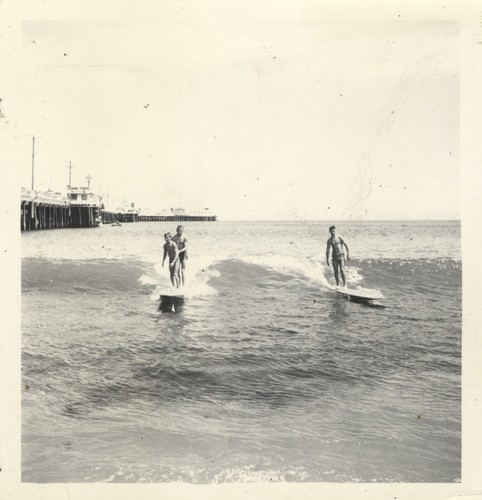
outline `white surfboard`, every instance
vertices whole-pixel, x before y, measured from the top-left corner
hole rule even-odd
[[[160,293],[160,297],[184,297],[184,295],[180,289],[172,289],[174,290],[169,290],[163,291]]]
[[[385,297],[379,291],[375,290],[360,288],[356,289],[339,287],[335,287],[334,290],[338,293],[354,301],[366,301],[379,300]]]

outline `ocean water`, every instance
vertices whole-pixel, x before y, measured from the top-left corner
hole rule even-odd
[[[288,222],[185,222],[185,232],[189,241],[188,284],[184,305],[174,313],[159,312],[159,295],[169,288],[168,269],[161,266],[164,231],[175,231],[175,223],[151,222],[81,229],[63,229],[22,233],[22,482],[175,482],[202,483],[267,481],[318,482],[458,482],[461,476],[461,266],[459,222],[338,222],[337,229],[350,246],[351,260],[346,264],[349,286],[379,289],[385,297],[377,307],[350,302],[332,290],[333,272],[324,262],[329,222],[294,221]]]

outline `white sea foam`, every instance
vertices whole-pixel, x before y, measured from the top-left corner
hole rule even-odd
[[[308,473],[299,468],[293,467],[291,469],[282,471],[271,469],[273,470],[256,470],[256,468],[252,466],[244,466],[231,469],[226,469],[216,475],[214,481],[215,483],[230,482],[234,481],[244,483],[250,483],[254,482],[263,483],[269,483],[273,481],[286,481],[288,477],[292,479],[295,478],[299,481],[305,481],[309,477]]]
[[[334,287],[334,282],[333,267],[325,265],[324,261],[317,256],[313,256],[307,259],[301,260],[292,257],[270,256],[258,256],[252,255],[241,257],[243,261],[248,263],[270,268],[282,273],[295,274],[306,278],[315,284],[330,288]],[[363,277],[360,272],[360,269],[350,265],[346,265],[346,277],[348,283],[358,285],[363,281]]]
[[[247,263],[269,268],[283,273],[296,274],[306,277],[313,280],[320,280],[319,263],[315,259],[307,261],[308,260],[300,260],[296,258],[287,256],[254,255],[250,255],[241,257],[241,260]]]
[[[143,285],[156,285],[158,284],[158,280],[153,276],[152,275],[144,274],[139,278],[139,282]]]
[[[211,267],[219,260],[210,256],[196,256],[196,258],[187,262],[186,269],[186,286],[175,290],[170,283],[168,266],[167,261],[163,267],[162,262],[158,260],[152,267],[152,273],[141,276],[139,280],[143,284],[156,286],[150,295],[150,300],[157,300],[161,294],[171,294],[175,291],[187,297],[216,295],[217,291],[207,283],[210,278],[219,275],[218,271]]]
[[[360,273],[360,269],[353,266],[347,265],[346,264],[345,270],[346,278],[348,283],[353,284],[358,284],[362,282],[363,281],[363,277]]]

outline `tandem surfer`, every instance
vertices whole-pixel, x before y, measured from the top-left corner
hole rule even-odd
[[[336,285],[339,286],[339,275],[340,273],[343,282],[343,286],[346,287],[345,264],[345,260],[344,247],[346,247],[346,259],[349,259],[349,250],[347,245],[343,239],[339,236],[336,236],[336,228],[334,225],[329,227],[330,237],[327,241],[326,256],[326,264],[329,265],[329,261],[330,247],[332,250],[332,263],[334,270]]]
[[[179,252],[179,286],[185,286],[186,282],[186,273],[185,271],[186,267],[186,263],[188,259],[187,248],[187,238],[183,235],[184,230],[184,226],[178,225],[176,229],[176,235],[172,236],[172,240],[177,244]]]
[[[164,249],[164,253],[162,263],[163,267],[165,260],[168,254],[169,256],[169,260],[170,276],[171,282],[174,288],[179,288],[179,252],[177,244],[173,241],[171,237],[171,233],[164,233],[164,238],[166,242],[163,247]]]

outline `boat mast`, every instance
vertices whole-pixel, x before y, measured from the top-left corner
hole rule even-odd
[[[72,165],[72,161],[69,161],[69,166],[66,167],[69,168],[69,180],[68,189],[72,188],[71,187],[71,174],[72,168],[75,168]]]

